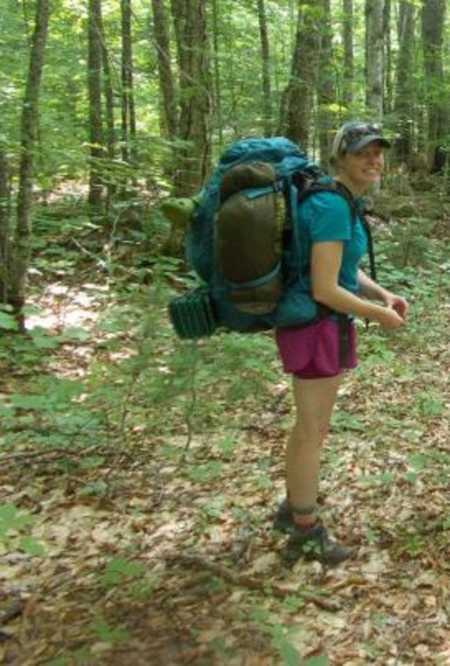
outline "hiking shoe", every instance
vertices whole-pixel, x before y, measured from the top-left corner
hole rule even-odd
[[[274,517],[273,526],[274,529],[289,534],[295,531],[296,526],[293,519],[293,513],[289,505],[287,498],[285,498],[279,505]]]
[[[309,528],[301,528],[296,525],[289,531],[290,535],[285,554],[285,558],[290,564],[302,557],[307,560],[316,560],[329,566],[334,566],[344,561],[352,556],[352,550],[339,544],[330,538],[325,527],[319,523],[317,523]]]

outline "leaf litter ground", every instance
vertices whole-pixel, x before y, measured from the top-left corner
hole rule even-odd
[[[46,291],[40,302],[43,319],[34,321],[59,339],[42,354],[36,365],[2,359],[3,419],[0,504],[10,510],[0,515],[0,663],[25,666],[78,664],[271,666],[280,664],[393,665],[450,664],[450,544],[449,355],[448,338],[450,311],[425,294],[416,295],[409,327],[395,336],[361,331],[361,366],[345,378],[324,458],[321,499],[323,519],[337,537],[355,548],[356,558],[333,570],[300,560],[288,568],[283,559],[285,539],[271,529],[272,514],[284,491],[284,444],[293,414],[289,386],[279,369],[271,336],[220,336],[193,347],[178,345],[165,323],[164,309],[157,305],[141,339],[126,301],[112,308],[104,285]],[[38,395],[53,403],[52,410],[35,401]],[[72,395],[63,381],[79,386]],[[61,334],[70,325],[73,337]]]

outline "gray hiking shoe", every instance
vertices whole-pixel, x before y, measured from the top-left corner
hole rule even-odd
[[[342,545],[331,539],[325,527],[321,523],[317,523],[309,528],[302,528],[295,525],[293,529],[289,531],[290,536],[284,556],[286,561],[292,564],[300,558],[308,560],[316,560],[328,566],[334,566],[351,557],[353,553],[352,550]]]
[[[290,536],[285,553],[285,558],[288,562],[293,563],[302,557],[308,560],[317,560],[330,566],[336,565],[352,556],[352,550],[339,544],[330,538],[326,529],[321,523],[317,523],[310,528],[305,529],[300,527],[295,523],[292,510],[286,498],[279,505],[274,517],[273,528]]]

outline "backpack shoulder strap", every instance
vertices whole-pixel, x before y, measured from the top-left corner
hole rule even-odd
[[[316,194],[314,193],[327,192],[336,193],[345,199],[349,206],[351,213],[352,221],[355,221],[357,214],[357,209],[354,197],[350,190],[344,185],[337,181],[326,182],[314,181],[305,186],[305,187],[299,196],[299,203],[302,202],[310,196]]]
[[[351,191],[342,183],[338,181],[333,181],[329,183],[314,182],[307,186],[303,192],[299,195],[299,202],[303,201],[311,195],[317,192],[335,192],[344,198],[348,203],[351,213],[352,223],[356,223],[356,218],[359,217],[365,230],[368,243],[368,249],[370,273],[371,278],[376,281],[377,277],[375,260],[374,246],[372,232],[364,209],[363,211],[358,210],[355,199]]]

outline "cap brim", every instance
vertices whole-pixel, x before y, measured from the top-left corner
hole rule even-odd
[[[377,142],[381,144],[385,148],[390,148],[391,144],[388,140],[379,135],[374,134],[372,135],[367,135],[363,137],[358,141],[352,145],[347,148],[347,152],[353,153],[357,152],[369,144],[373,142]]]

